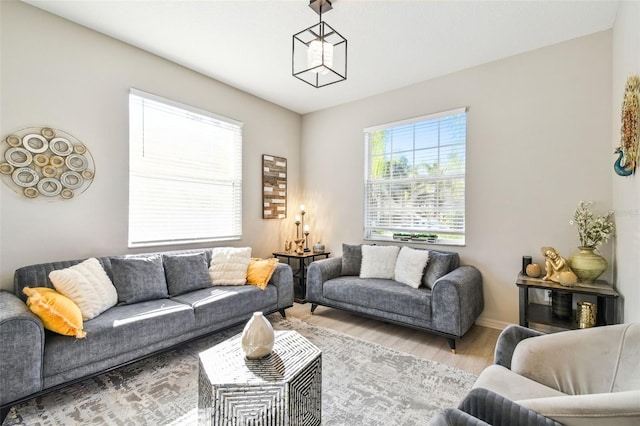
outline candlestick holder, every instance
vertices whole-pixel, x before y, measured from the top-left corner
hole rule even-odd
[[[304,230],[305,240],[305,245],[304,252],[310,252],[308,245],[309,238],[308,237],[310,232],[307,229],[305,232]]]

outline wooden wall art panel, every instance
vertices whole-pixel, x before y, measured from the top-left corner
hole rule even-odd
[[[262,164],[263,162],[263,219],[279,219],[286,218],[287,210],[287,160],[286,158],[269,155],[263,155]]]

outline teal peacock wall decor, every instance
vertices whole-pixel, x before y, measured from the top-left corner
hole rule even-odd
[[[618,155],[614,163],[614,171],[621,176],[628,176],[634,174],[638,163],[638,157],[639,151],[638,146],[640,130],[640,121],[639,117],[640,111],[640,102],[639,98],[640,86],[640,76],[634,75],[628,78],[626,84],[621,116],[621,142],[620,146],[616,148],[614,153]]]
[[[618,154],[618,158],[616,160],[614,164],[614,169],[617,174],[621,176],[628,176],[634,174],[635,170],[636,169],[626,169],[623,165],[622,167],[622,162],[625,154],[621,147],[617,147],[613,153]]]

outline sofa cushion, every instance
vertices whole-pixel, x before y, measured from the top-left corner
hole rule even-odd
[[[236,318],[246,315],[247,321],[252,313],[258,311],[269,312],[277,310],[277,288],[271,284],[263,291],[252,285],[245,286],[217,286],[191,292],[173,298],[173,300],[191,307],[195,313],[195,329],[214,324],[223,323],[231,318]]]
[[[429,260],[422,280],[422,284],[432,289],[434,282],[459,266],[459,257],[458,253],[442,251],[430,250],[429,253]]]
[[[131,304],[143,301],[166,298],[168,297],[167,285],[161,256],[158,254],[147,256],[137,256],[115,257],[111,258],[111,263],[114,281],[118,296],[118,299],[121,304]]]
[[[32,288],[26,287],[22,290],[27,296],[26,304],[34,314],[40,318],[45,328],[61,335],[70,336],[74,336],[77,338],[84,338],[86,333],[83,329],[83,323],[81,311],[75,303],[68,298],[53,289],[41,287]]]
[[[247,284],[254,285],[260,289],[265,290],[279,262],[278,258],[259,259],[261,258],[252,258],[247,271]]]
[[[360,278],[370,278],[393,279],[395,272],[395,264],[400,248],[397,246],[384,246],[362,245],[362,261],[360,273]]]
[[[211,259],[209,270],[211,281],[214,285],[242,285],[246,284],[246,276],[251,257],[251,247],[238,248],[228,247],[219,247],[212,250]]]
[[[429,257],[429,251],[425,250],[414,249],[409,247],[403,246],[400,251],[397,258],[394,271],[394,277],[395,281],[405,284],[417,289],[422,283],[422,279]]]
[[[592,394],[558,396],[554,397],[525,399],[516,401],[519,405],[553,419],[566,426],[591,426],[600,425],[633,426],[640,424],[640,390],[630,391]]]
[[[100,263],[94,258],[90,258],[78,264],[61,270],[55,270],[49,273],[49,278],[57,291],[72,300],[80,309],[83,320],[89,320],[93,318],[111,307],[116,305],[118,301],[118,297],[116,289]]]
[[[474,384],[472,388],[485,388],[508,399],[516,401],[529,398],[542,398],[560,396],[565,396],[566,394],[516,373],[502,366],[494,364],[484,369]]]
[[[212,285],[208,270],[207,257],[204,252],[196,253],[169,255],[163,254],[163,263],[169,296],[173,296],[208,287]]]
[[[74,341],[71,345],[66,337],[55,335],[47,336],[44,357],[43,375],[46,377],[63,372],[73,370],[90,363],[96,362],[129,352],[170,338],[188,333],[194,329],[194,312],[189,306],[167,299],[159,299],[128,305],[118,305],[106,311],[99,316],[83,324],[89,338]],[[76,378],[73,373],[69,373],[69,377]]]
[[[354,245],[342,244],[342,270],[341,275],[350,276],[348,275],[359,276],[360,274],[362,259],[362,252],[361,245]]]
[[[431,291],[423,287],[415,289],[392,280],[367,278],[351,277],[341,277],[343,276],[326,281],[323,286],[323,296],[331,300],[348,303],[392,313],[400,313],[404,315],[423,320],[431,320]]]

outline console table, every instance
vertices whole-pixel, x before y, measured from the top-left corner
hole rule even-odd
[[[550,281],[545,281],[539,278],[532,278],[520,273],[517,278],[516,283],[519,289],[519,322],[521,326],[529,327],[529,322],[537,323],[567,329],[575,329],[579,328],[574,314],[572,318],[566,319],[559,318],[553,315],[551,306],[548,305],[529,303],[529,289],[549,290],[571,294],[572,300],[574,295],[588,295],[597,297],[597,309],[596,326],[616,324],[616,305],[618,294],[611,285],[602,280],[596,280],[594,284],[582,283],[569,287]]]
[[[294,300],[299,303],[306,303],[306,271],[309,264],[318,259],[323,259],[329,257],[330,252],[306,252],[301,255],[294,253],[278,252],[274,252],[273,256],[277,258],[284,258],[291,267],[292,265],[294,281]]]

